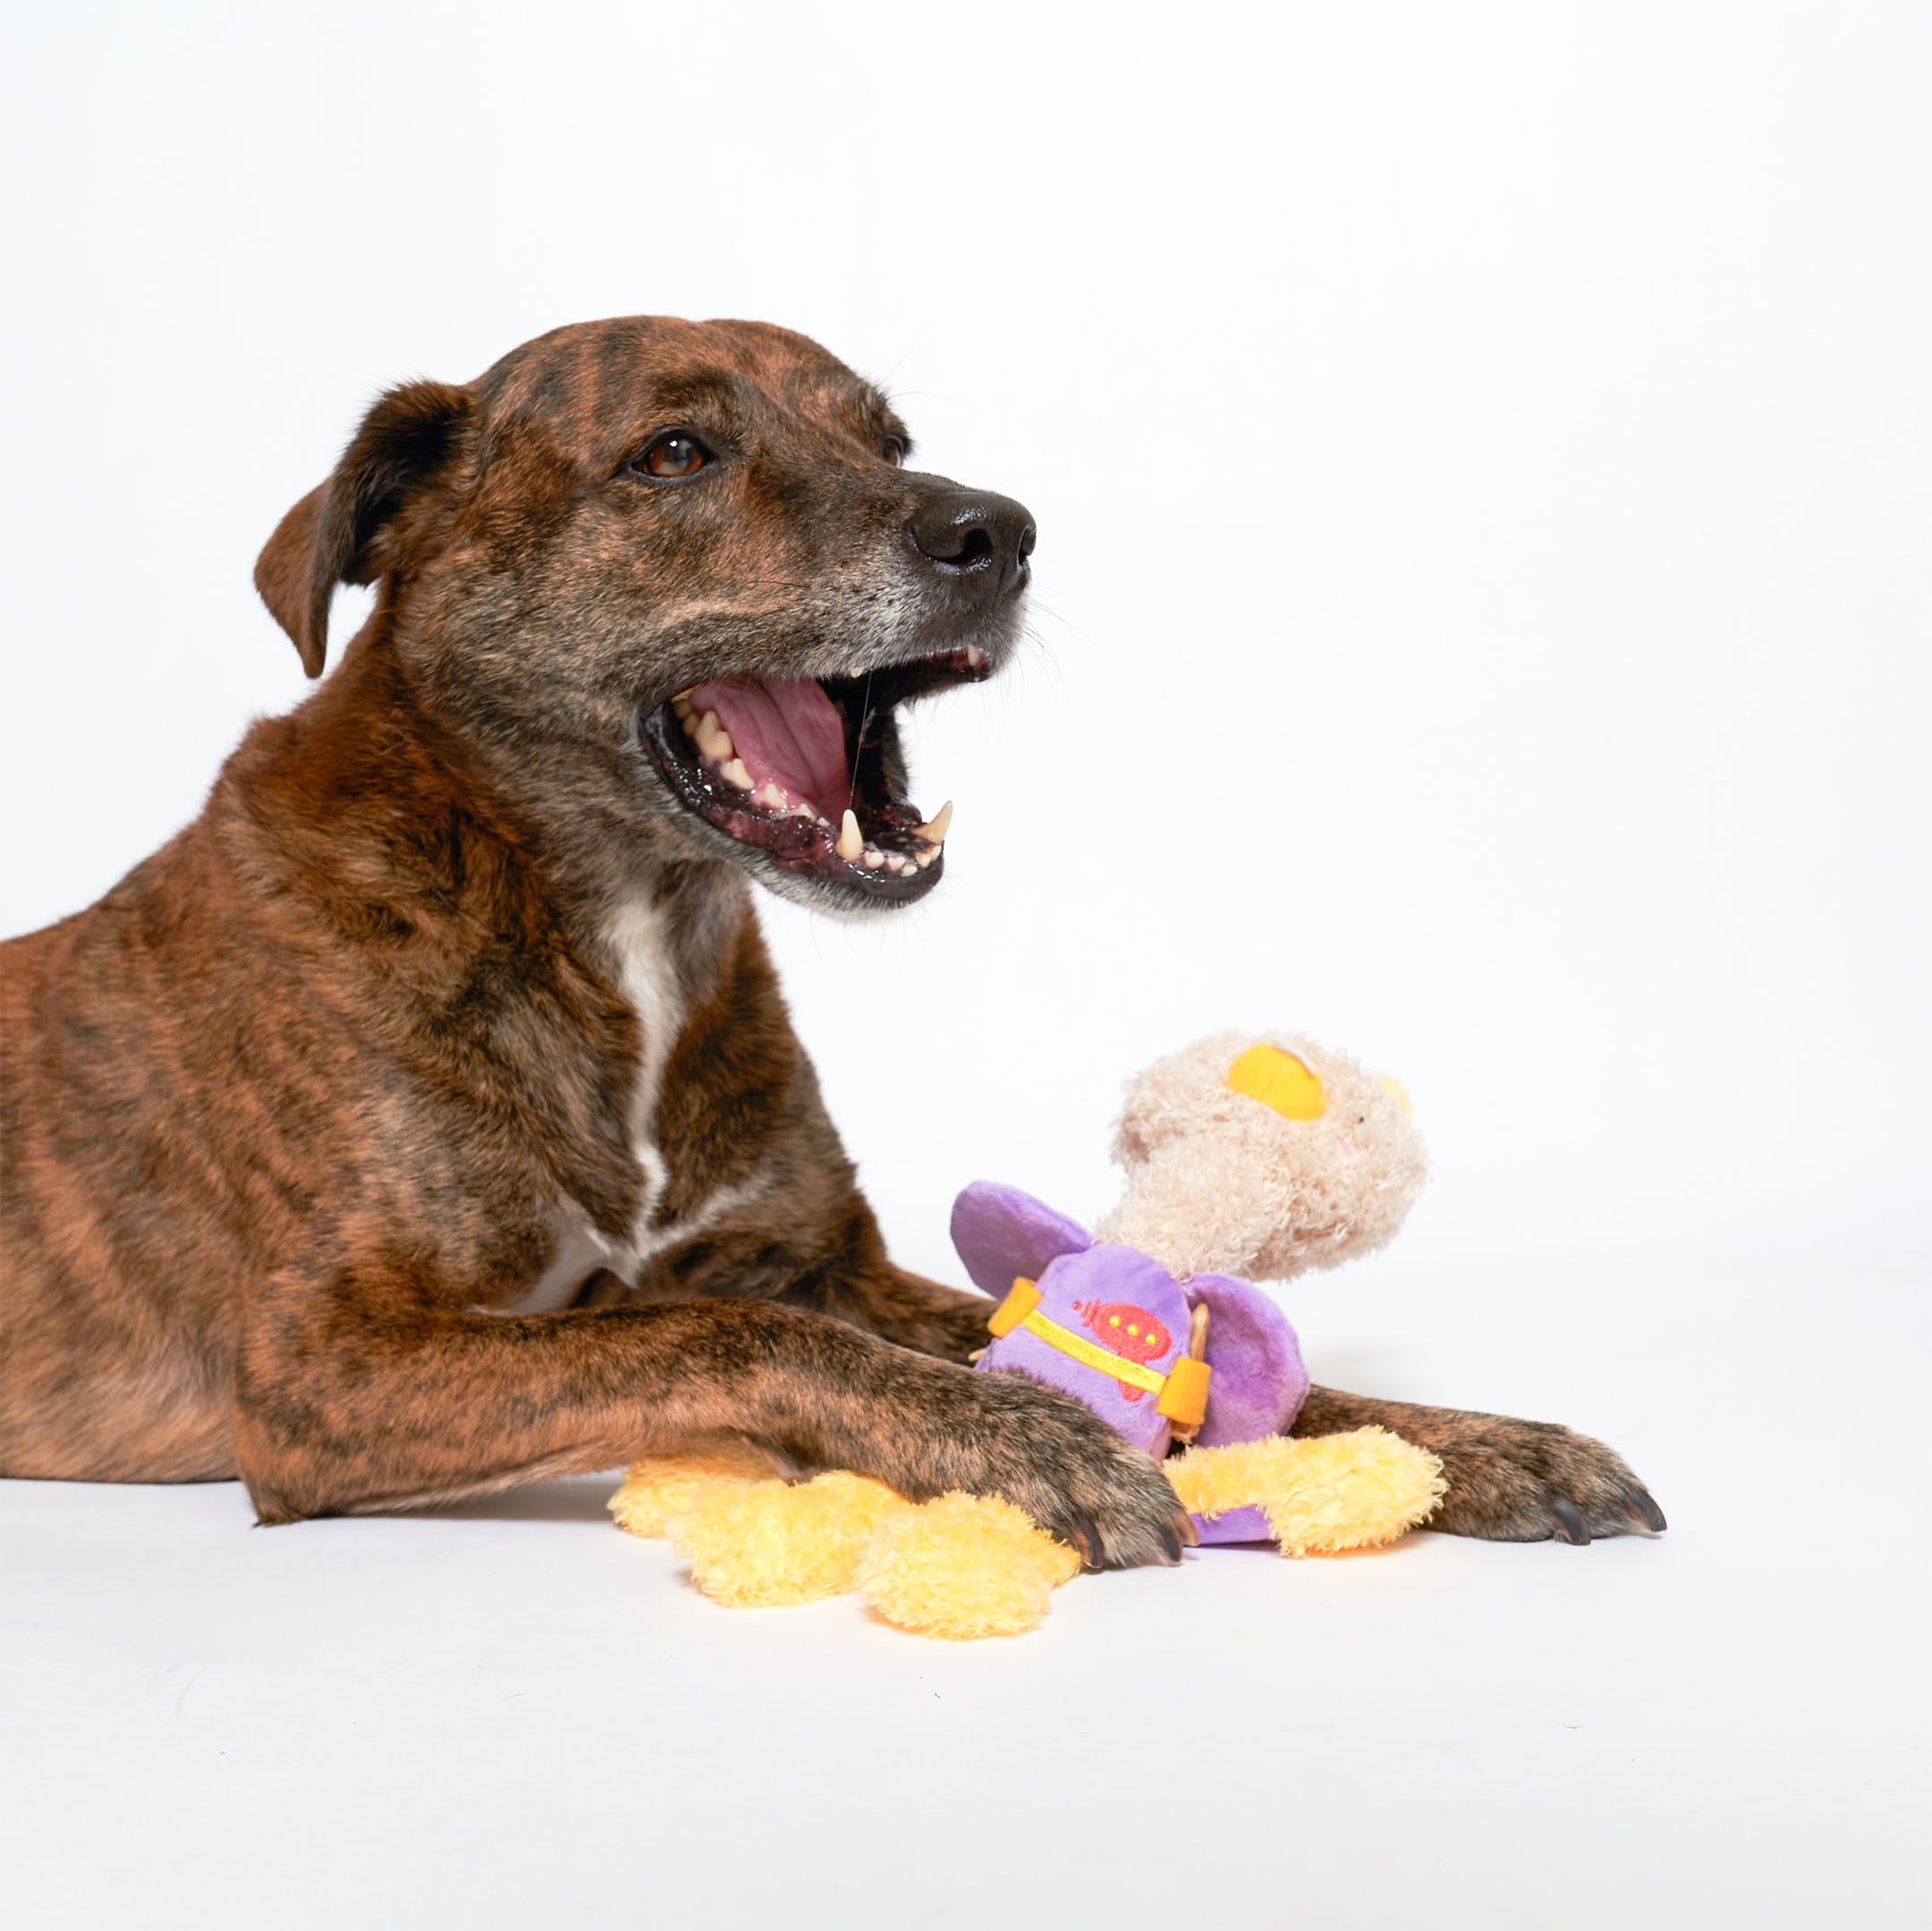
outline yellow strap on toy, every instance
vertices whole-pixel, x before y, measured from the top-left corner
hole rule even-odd
[[[1157,1395],[1157,1410],[1184,1427],[1198,1427],[1203,1420],[1211,1371],[1207,1363],[1183,1355],[1165,1376],[1073,1333],[1039,1311],[1040,1292],[1034,1282],[1017,1276],[1010,1292],[988,1320],[988,1330],[998,1339],[1021,1327],[1067,1355],[1106,1376]]]
[[[1165,1386],[1165,1377],[1155,1370],[1114,1353],[1061,1325],[1036,1309],[1025,1316],[1019,1325],[1056,1349],[1107,1376],[1157,1394]]]

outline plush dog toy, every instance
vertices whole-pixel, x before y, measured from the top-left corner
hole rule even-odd
[[[1443,1491],[1436,1459],[1377,1427],[1308,1440],[1287,1436],[1309,1385],[1292,1327],[1250,1278],[1280,1279],[1378,1247],[1395,1232],[1424,1178],[1423,1150],[1401,1087],[1301,1037],[1221,1034],[1163,1061],[1130,1084],[1114,1151],[1128,1174],[1127,1194],[1095,1234],[1019,1190],[975,1182],[954,1203],[952,1236],[970,1278],[993,1298],[980,1371],[1027,1373],[1075,1394],[1162,1463],[1204,1544],[1273,1541],[1292,1556],[1378,1546],[1426,1519]],[[1080,1557],[1002,1500],[952,1495],[915,1505],[877,1482],[839,1470],[790,1483],[753,1451],[722,1456],[653,1458],[634,1464],[610,1505],[620,1524],[636,1535],[669,1537],[704,1592],[733,1606],[770,1606],[855,1591],[898,1627],[953,1638],[1017,1633],[1039,1622],[1053,1590],[1079,1571]]]

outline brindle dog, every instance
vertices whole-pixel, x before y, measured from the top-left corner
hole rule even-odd
[[[937,884],[945,828],[910,805],[894,714],[901,703],[997,671],[1016,643],[1034,529],[1020,504],[902,468],[908,434],[879,394],[808,340],[761,325],[630,318],[559,330],[518,350],[470,385],[408,383],[376,403],[330,479],[283,520],[256,572],[266,602],[318,677],[335,585],[377,584],[377,606],[334,675],[292,714],[253,726],[195,821],[89,910],[0,950],[0,1473],[150,1482],[242,1478],[264,1522],[424,1503],[722,1438],[754,1441],[796,1464],[861,1469],[916,1497],[954,1488],[1006,1495],[1099,1564],[1177,1560],[1189,1527],[1156,1467],[1071,1398],[1021,1377],[969,1371],[988,1303],[893,1266],[794,1037],[752,911],[750,881],[835,908],[909,902]],[[1480,1537],[1580,1540],[1663,1520],[1621,1461],[1564,1428],[1314,1391],[1299,1426],[1312,1433],[1381,1421],[1442,1454],[1450,1486],[1437,1526]]]

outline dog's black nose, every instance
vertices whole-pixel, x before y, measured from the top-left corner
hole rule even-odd
[[[986,492],[956,492],[931,498],[918,510],[907,527],[915,546],[943,576],[982,581],[988,595],[998,595],[1014,587],[1023,576],[1037,538],[1032,514],[1019,502]]]

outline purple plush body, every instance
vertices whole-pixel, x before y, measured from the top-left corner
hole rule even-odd
[[[1204,1303],[1210,1311],[1205,1353],[1212,1376],[1199,1444],[1214,1445],[1257,1439],[1291,1427],[1307,1394],[1309,1380],[1293,1329],[1271,1299],[1248,1283],[1205,1274],[1181,1283],[1148,1255],[1122,1244],[1096,1242],[1085,1229],[1022,1191],[989,1182],[976,1182],[957,1196],[952,1219],[953,1241],[976,1285],[1003,1300],[1018,1278],[1032,1281],[1041,1293],[1037,1312],[1068,1334],[1165,1375],[1187,1350],[1192,1308]],[[1022,1325],[990,1342],[977,1364],[982,1371],[1021,1371],[1072,1393],[1157,1459],[1165,1456],[1172,1424],[1157,1410],[1156,1396],[1076,1358],[1074,1353]],[[1268,1539],[1267,1520],[1258,1508],[1194,1519],[1203,1543]]]
[[[1115,1245],[1090,1245],[1084,1252],[1053,1258],[1035,1279],[1042,1295],[1038,1311],[1063,1328],[1164,1375],[1187,1349],[1191,1309],[1182,1290],[1160,1266],[1135,1249]],[[991,1342],[979,1365],[983,1369],[1015,1369],[1064,1389],[1089,1404],[1123,1436],[1157,1457],[1165,1453],[1172,1433],[1169,1419],[1158,1412],[1155,1395],[1089,1367],[1023,1327]]]

